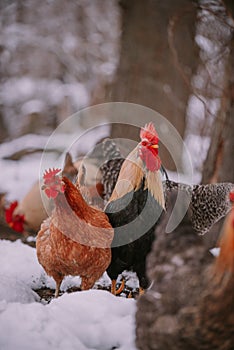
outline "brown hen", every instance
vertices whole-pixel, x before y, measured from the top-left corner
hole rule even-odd
[[[44,184],[43,188],[46,194],[49,198],[53,198],[55,207],[50,217],[44,221],[38,234],[36,244],[38,260],[48,274],[53,277],[56,283],[56,289],[55,296],[58,296],[60,288],[63,278],[67,275],[78,275],[82,278],[81,289],[86,290],[92,288],[94,284],[103,274],[111,261],[111,250],[110,248],[113,237],[113,230],[106,215],[101,211],[88,205],[77,188],[72,183],[68,178],[58,176],[59,169],[54,169],[45,173],[44,178]]]

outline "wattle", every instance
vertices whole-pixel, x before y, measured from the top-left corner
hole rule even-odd
[[[58,193],[57,191],[53,189],[48,188],[44,190],[46,191],[45,192],[48,197],[48,198],[52,198],[55,199],[57,197]]]
[[[154,152],[147,148],[142,148],[140,154],[141,159],[143,160],[148,170],[153,172],[159,170],[161,166],[161,161],[158,155],[155,155]]]

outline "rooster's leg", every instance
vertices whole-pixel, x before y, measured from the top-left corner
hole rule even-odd
[[[141,296],[145,293],[145,289],[141,287],[139,289],[139,296]],[[128,298],[133,298],[133,295],[131,290],[128,296]]]
[[[116,295],[120,294],[123,290],[125,286],[125,282],[124,278],[121,282],[121,283],[120,287],[116,290],[116,280],[112,280],[111,291],[112,294]]]
[[[112,280],[111,287],[111,293],[114,295],[116,295],[116,280]]]
[[[123,290],[125,286],[125,281],[126,280],[122,279],[120,287],[116,290],[116,295],[119,295]]]

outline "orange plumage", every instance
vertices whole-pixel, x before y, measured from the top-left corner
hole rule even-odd
[[[220,248],[220,253],[217,259],[216,265],[215,267],[215,271],[218,275],[222,275],[225,271],[228,273],[234,273],[234,191],[230,193],[230,200],[232,203],[232,208],[229,214],[228,214],[224,224],[222,233],[219,244]]]
[[[98,279],[102,276],[109,264],[111,259],[111,252],[110,248],[113,237],[113,230],[106,215],[101,211],[93,207],[89,206],[83,198],[78,188],[73,185],[70,180],[65,177],[60,178],[56,169],[50,170],[44,175],[44,184],[43,188],[48,196],[54,199],[55,207],[50,217],[44,221],[38,234],[36,244],[38,260],[44,268],[48,275],[52,276],[56,282],[56,291],[55,295],[57,298],[64,275],[78,275],[82,278],[81,289],[84,290],[90,289]]]

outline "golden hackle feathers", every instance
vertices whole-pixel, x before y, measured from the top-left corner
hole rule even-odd
[[[161,176],[161,172],[159,171],[154,172],[148,171],[146,174],[145,186],[145,190],[147,187],[148,189],[151,194],[164,210],[165,210],[165,200],[162,182]]]
[[[145,169],[142,159],[138,155],[138,145],[128,156],[125,160],[121,168],[117,182],[113,192],[109,201],[110,202],[121,198],[128,193],[132,191],[136,191],[140,189],[144,176],[145,178],[145,189],[149,188],[148,189],[151,194],[155,199],[159,203],[164,210],[165,208],[165,202],[163,189],[161,177],[161,172],[159,171],[152,172]]]
[[[135,191],[139,189],[141,185],[143,178],[144,174],[143,169],[143,164],[142,160],[138,157],[138,147],[136,147],[128,156],[123,163],[123,164],[120,171],[117,182],[110,199],[109,202],[116,200],[122,197],[128,193],[132,191]]]

